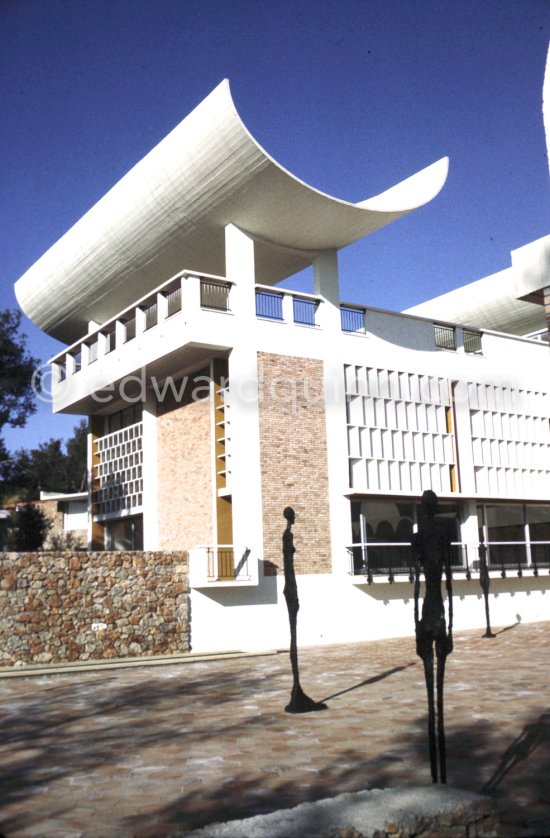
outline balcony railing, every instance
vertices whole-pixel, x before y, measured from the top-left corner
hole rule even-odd
[[[341,316],[341,327],[343,332],[350,333],[364,333],[366,329],[366,309],[363,307],[345,304],[340,306]]]
[[[153,331],[161,322],[175,315],[182,310],[184,296],[182,292],[188,282],[198,281],[200,286],[200,304],[202,308],[225,312],[230,311],[230,291],[232,283],[222,278],[185,271],[172,278],[101,326],[52,360],[58,383],[75,374],[85,367],[111,352],[134,340],[138,336],[149,330]]]
[[[316,326],[315,316],[317,305],[317,301],[293,296],[293,315],[295,323],[301,325]]]
[[[312,295],[282,290],[275,290],[269,286],[256,286],[256,317],[282,322],[288,322],[298,325],[314,327],[320,325],[317,318],[318,307],[321,303],[321,299]]]
[[[201,278],[200,289],[200,301],[201,307],[225,311],[229,311],[229,285],[226,281]]]
[[[273,320],[283,321],[283,295],[279,293],[256,289],[256,316],[263,317]]]
[[[190,567],[190,584],[194,587],[206,587],[227,584],[243,583],[257,584],[257,570],[255,571],[251,558],[251,550],[247,547],[240,547],[230,544],[218,544],[192,548],[189,552]]]
[[[393,582],[396,575],[407,575],[410,581],[414,581],[414,559],[410,542],[369,542],[353,544],[347,548],[350,559],[350,573],[355,576],[365,576],[370,585],[376,577],[386,576],[389,582]],[[535,542],[488,542],[486,556],[489,570],[498,571],[504,579],[510,571],[521,577],[526,569],[536,577],[542,569],[550,571],[550,542],[545,541]],[[478,571],[480,566],[479,546],[456,542],[451,544],[451,567],[454,574],[470,578],[472,571]]]

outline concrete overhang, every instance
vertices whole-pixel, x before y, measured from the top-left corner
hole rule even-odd
[[[271,286],[310,264],[321,251],[347,246],[435,198],[446,180],[449,159],[443,158],[381,194],[356,204],[331,197],[304,183],[275,162],[252,137],[237,112],[225,80],[139,162],[19,279],[14,288],[22,309],[44,332],[70,343],[86,332],[89,321],[103,322],[186,265],[211,274],[225,274],[225,225],[232,223],[255,239],[256,281]]]
[[[458,322],[471,327],[483,328],[516,335],[526,335],[545,328],[545,317],[542,289],[550,284],[550,236],[545,236],[511,252],[511,267],[461,287],[433,299],[407,309],[404,313],[435,319]]]

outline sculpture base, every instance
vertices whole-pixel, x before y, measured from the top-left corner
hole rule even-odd
[[[293,689],[290,702],[285,708],[285,712],[292,713],[305,713],[328,709],[328,705],[321,702],[316,702],[304,693],[300,686],[298,689]]]

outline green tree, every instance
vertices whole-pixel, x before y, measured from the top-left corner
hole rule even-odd
[[[87,479],[87,457],[88,435],[88,425],[87,420],[83,419],[73,430],[73,435],[65,442],[66,456],[66,487],[65,491],[70,492],[86,491]]]
[[[0,505],[6,493],[6,483],[9,483],[12,463],[12,459],[1,436],[2,431],[5,426],[19,427],[24,425],[28,416],[35,412],[36,408],[32,386],[32,375],[40,362],[27,352],[24,335],[20,333],[21,312],[9,310],[0,310]]]
[[[20,333],[21,312],[3,309],[0,313],[0,434],[4,426],[20,427],[24,425],[28,416],[35,412],[36,406],[31,384],[33,373],[40,363],[26,351],[26,336]]]
[[[64,443],[61,439],[51,439],[30,450],[22,449],[16,452],[9,467],[7,482],[12,496],[31,501],[39,498],[40,491],[75,492],[86,490],[87,452],[87,424],[84,419],[73,431],[73,436]]]
[[[29,551],[40,550],[43,546],[46,537],[52,525],[52,523],[38,506],[31,504],[25,504],[18,509],[15,516],[14,524],[13,541],[15,550],[20,551]]]

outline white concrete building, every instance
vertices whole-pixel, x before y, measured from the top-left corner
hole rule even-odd
[[[506,280],[510,302],[493,314],[480,294],[463,291],[404,314],[349,304],[340,300],[337,251],[435,198],[446,180],[446,158],[370,200],[355,205],[320,193],[283,170],[256,143],[238,117],[225,81],[117,184],[16,283],[20,306],[37,325],[69,345],[54,360],[54,410],[90,416],[90,546],[95,549],[189,549],[193,648],[199,650],[286,646],[289,624],[283,597],[281,539],[286,505],[295,508],[296,565],[301,606],[298,634],[301,643],[329,643],[412,633],[410,542],[423,489],[434,489],[453,547],[458,628],[485,624],[476,568],[480,538],[487,542],[493,579],[492,624],[545,619],[550,563],[550,391],[547,342],[524,335],[543,332],[550,307],[549,238],[514,252]],[[312,264],[314,294],[281,290],[276,283]],[[499,276],[480,281],[484,288],[504,281]]]

